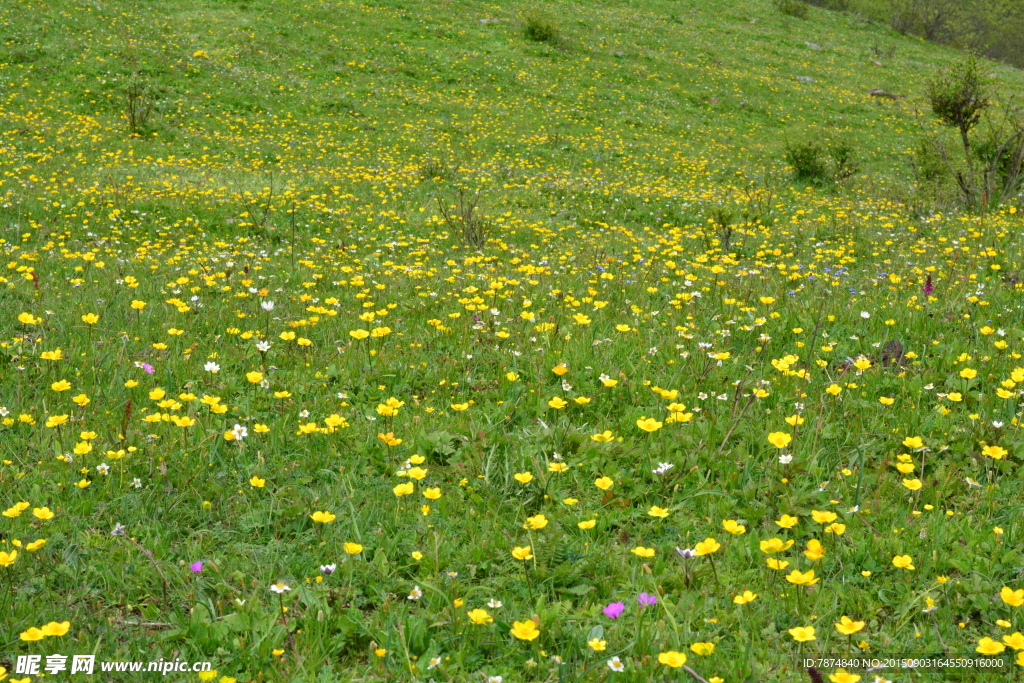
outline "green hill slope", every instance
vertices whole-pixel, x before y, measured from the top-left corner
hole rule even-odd
[[[201,682],[470,681],[814,681],[804,657],[832,681],[989,681],[1023,665],[1021,563],[1024,229],[1019,196],[975,214],[955,212],[946,190],[919,181],[921,136],[955,137],[938,126],[921,97],[927,79],[957,54],[845,15],[811,9],[806,21],[780,14],[770,2],[475,3],[408,0],[395,2],[11,0],[0,5],[0,547],[0,680],[36,683],[29,656],[96,653],[98,662],[212,662]],[[852,148],[856,170],[836,182],[795,181],[783,149],[809,142]],[[910,671],[832,659],[860,654],[973,658]],[[1021,71],[985,64],[1002,105],[1024,85]]]
[[[543,192],[583,191],[656,202],[663,213],[708,195],[739,172],[752,176],[782,166],[782,142],[845,135],[856,144],[868,185],[877,188],[910,181],[908,157],[920,135],[936,128],[921,99],[925,79],[953,53],[842,15],[813,9],[807,21],[783,16],[768,3],[603,3],[550,7],[562,37],[556,46],[526,40],[522,22],[531,6],[466,3],[178,3],[169,14],[163,5],[15,3],[4,8],[2,52],[5,193],[10,204],[47,201],[45,190],[25,191],[16,180],[67,171],[81,196],[117,191],[173,215],[180,207],[237,214],[239,192],[267,187],[276,173],[276,191],[321,196],[309,208],[358,214],[387,195],[388,208],[401,214],[421,208],[432,185],[423,175],[441,167],[489,184],[487,203],[493,214],[516,208],[516,214],[565,224],[588,217]],[[139,139],[128,139],[126,92],[133,83],[154,108]],[[1024,77],[1012,68],[990,67],[1002,88],[1020,90]],[[867,95],[875,87],[907,98],[893,102]],[[326,200],[328,191],[355,194],[359,201]],[[595,198],[595,212],[620,209]]]

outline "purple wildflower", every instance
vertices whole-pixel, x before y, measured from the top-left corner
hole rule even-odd
[[[642,592],[637,598],[639,604],[643,607],[647,607],[655,605],[658,601],[657,597],[647,593],[648,592]]]
[[[930,296],[934,291],[934,287],[930,273],[927,277],[922,291],[925,296]]]
[[[190,570],[197,574],[201,573],[203,568],[203,563],[201,560],[189,565]]]
[[[155,370],[153,366],[147,363],[142,363],[142,367],[147,374],[154,374]]]
[[[606,616],[612,619],[616,619],[623,613],[625,606],[623,602],[614,602],[616,603],[611,603],[602,610]]]

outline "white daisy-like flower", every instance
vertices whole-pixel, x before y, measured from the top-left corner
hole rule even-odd
[[[264,353],[271,349],[271,343],[267,341],[260,341],[256,343],[257,350]]]
[[[409,594],[407,599],[412,600],[418,600],[422,597],[423,593],[419,586],[415,585]]]
[[[211,361],[204,364],[204,370],[211,373],[216,373],[220,371],[220,366],[215,362]]]
[[[789,464],[792,460],[792,455],[788,454],[783,454],[779,456],[779,462],[784,465]]]
[[[291,590],[290,586],[280,580],[279,582],[271,585],[269,590],[277,594],[282,594],[286,592]]]
[[[497,609],[502,607],[503,603],[501,601],[492,598],[487,604],[487,606],[493,609]]]
[[[260,303],[263,310],[268,311],[274,310],[275,304],[272,300],[267,300]]]
[[[110,468],[106,463],[102,463],[96,467],[97,472],[102,475],[108,475]]]
[[[614,672],[623,672],[625,668],[624,664],[618,656],[615,656],[608,660],[607,661],[607,665],[610,670]]]

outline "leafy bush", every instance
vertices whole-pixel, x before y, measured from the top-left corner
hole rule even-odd
[[[828,155],[833,165],[832,171],[834,180],[842,180],[848,178],[858,172],[859,168],[855,158],[855,148],[852,142],[846,139],[834,139],[828,143]]]
[[[796,179],[821,181],[828,177],[828,166],[826,157],[827,151],[823,145],[814,141],[806,141],[794,143],[786,143],[784,155],[785,160],[793,169]]]
[[[992,92],[985,80],[976,57],[971,54],[946,68],[928,82],[925,94],[936,117],[944,124],[958,132],[963,152],[963,166],[957,168],[951,161],[942,138],[936,138],[934,146],[955,179],[961,195],[963,205],[969,209],[985,208],[996,205],[1017,191],[1024,168],[1024,116],[1011,101],[1005,103],[1000,114],[990,112]],[[980,135],[976,129],[984,119],[986,125]]]
[[[524,35],[527,39],[537,42],[555,43],[559,38],[560,34],[559,29],[555,23],[547,17],[533,14],[535,15],[528,15],[525,20]]]
[[[794,176],[798,179],[819,182],[843,180],[852,176],[860,169],[855,158],[855,146],[848,140],[839,137],[824,144],[814,140],[810,140],[786,144],[784,155],[785,160],[793,169]]]
[[[786,15],[802,19],[806,19],[809,12],[809,5],[802,0],[773,0],[773,4],[777,10]]]

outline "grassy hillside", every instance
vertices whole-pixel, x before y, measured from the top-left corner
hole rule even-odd
[[[467,2],[13,2],[0,6],[0,342],[0,677],[14,674],[18,656],[95,653],[100,661],[210,660],[218,681],[448,680],[809,681],[801,656],[977,656],[975,667],[881,671],[896,681],[1011,680],[1020,636],[1020,390],[1024,384],[1020,197],[983,215],[959,214],[921,185],[911,167],[922,136],[945,136],[922,99],[925,81],[955,53],[845,15],[812,9],[806,21],[780,14],[770,2],[614,2],[486,5]],[[853,148],[858,172],[840,182],[797,182],[783,160],[786,143],[837,142]],[[1021,71],[986,64],[1002,100],[1024,86]],[[815,666],[841,683],[877,676],[829,663]],[[551,41],[527,38],[527,22],[556,29]],[[107,674],[120,681],[156,674]]]

